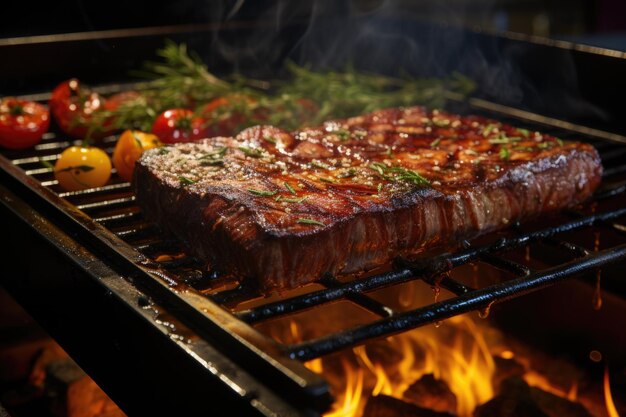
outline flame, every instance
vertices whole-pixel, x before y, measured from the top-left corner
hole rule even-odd
[[[445,321],[440,328],[426,328],[418,329],[388,338],[386,346],[398,355],[401,359],[394,363],[386,363],[385,358],[391,354],[381,358],[371,354],[364,345],[352,349],[353,360],[342,360],[345,384],[345,391],[339,393],[335,406],[325,417],[346,417],[359,416],[365,404],[359,404],[360,398],[383,394],[402,399],[405,391],[425,374],[430,374],[446,383],[457,398],[457,413],[459,417],[470,417],[476,406],[485,402],[494,396],[492,378],[495,368],[493,358],[483,337],[476,324],[467,315]],[[322,364],[314,365],[312,360],[306,364],[311,369]]]
[[[471,417],[476,407],[494,398],[493,378],[495,373],[494,353],[505,359],[514,359],[527,368],[523,378],[530,385],[571,401],[578,400],[578,383],[574,380],[568,390],[558,387],[540,373],[533,371],[526,360],[504,346],[490,347],[486,339],[488,332],[482,322],[474,321],[469,314],[447,319],[438,325],[427,326],[389,337],[383,341],[374,342],[329,356],[308,361],[304,365],[314,372],[323,374],[330,385],[336,400],[332,408],[324,417],[361,417],[368,398],[379,395],[385,395],[411,402],[411,396],[404,393],[425,375],[432,374],[434,378],[445,383],[456,398],[456,410],[440,410],[454,412],[459,417]],[[283,343],[298,343],[321,330],[318,320],[308,323],[291,320],[279,326],[271,326],[269,330],[274,338]],[[618,417],[608,384],[608,369],[605,378],[605,394],[608,417]],[[439,407],[454,407],[444,402]],[[400,299],[407,304],[408,300]]]
[[[578,386],[577,381],[573,381],[570,389],[566,391],[552,384],[547,377],[533,370],[527,370],[523,377],[523,378],[529,385],[540,389],[544,391],[560,397],[565,398],[571,401],[577,401],[577,396]]]
[[[604,387],[604,395],[607,412],[609,417],[620,417],[617,411],[615,404],[613,400],[611,391],[610,386],[610,382],[608,366],[605,366],[604,379],[603,383]]]
[[[363,390],[363,370],[358,370],[354,371],[350,364],[344,359],[342,363],[344,371],[347,376],[346,383],[346,388],[343,394],[343,398],[339,398],[335,405],[334,410],[323,415],[326,417],[351,417],[356,415],[361,406],[361,398]]]

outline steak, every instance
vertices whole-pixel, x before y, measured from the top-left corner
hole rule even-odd
[[[588,199],[601,181],[602,167],[597,151],[590,144],[562,141],[555,137],[518,128],[476,116],[463,116],[416,107],[382,110],[349,119],[326,122],[322,126],[289,133],[272,126],[255,126],[232,138],[219,137],[146,151],[135,167],[134,185],[138,203],[147,217],[185,241],[190,253],[206,262],[208,268],[221,270],[255,283],[265,294],[319,280],[325,273],[340,275],[362,271],[384,264],[398,256],[411,257],[432,247],[454,242],[506,227],[512,223],[578,204]]]

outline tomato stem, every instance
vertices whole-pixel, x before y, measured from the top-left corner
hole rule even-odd
[[[18,104],[15,104],[11,106],[9,111],[12,116],[16,116],[23,115],[24,113],[24,109],[22,105]]]

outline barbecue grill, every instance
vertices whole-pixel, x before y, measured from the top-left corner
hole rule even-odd
[[[276,297],[261,300],[253,288],[233,284],[216,273],[201,272],[202,265],[184,253],[181,243],[161,233],[157,226],[144,220],[134,201],[131,185],[114,176],[106,187],[66,193],[59,189],[52,173],[41,161],[54,161],[58,153],[72,142],[53,129],[33,151],[4,151],[0,161],[0,206],[6,238],[10,243],[5,253],[1,283],[129,415],[198,415],[220,409],[234,415],[312,416],[325,412],[333,401],[324,377],[307,369],[302,362],[471,311],[489,309],[492,305],[568,280],[602,269],[616,293],[626,294],[623,286],[610,282],[611,266],[626,260],[624,191],[626,142],[623,121],[617,120],[615,102],[597,95],[619,81],[610,77],[626,64],[624,55],[574,45],[469,32],[464,32],[464,45],[517,51],[512,64],[539,56],[551,79],[558,75],[558,63],[566,56],[580,69],[590,64],[611,69],[594,90],[583,84],[588,74],[581,72],[582,97],[600,108],[598,120],[579,114],[564,114],[556,102],[538,104],[536,98],[512,104],[507,96],[498,102],[481,79],[474,98],[448,96],[448,106],[454,111],[483,114],[530,129],[539,130],[562,138],[590,141],[600,152],[605,170],[602,186],[589,205],[528,225],[515,225],[505,232],[471,242],[461,242],[459,248],[415,261],[399,259],[389,268],[354,280],[325,276],[319,283]],[[72,76],[103,84],[106,92],[127,88],[125,74],[158,47],[164,35],[188,42],[202,54],[208,53],[201,39],[220,30],[227,36],[249,34],[256,26],[232,24],[223,27],[203,26],[133,30],[0,41],[0,55],[20,58],[1,70],[5,93],[33,92],[28,97],[45,101],[47,94],[35,94],[36,90]],[[374,320],[294,344],[281,344],[259,330],[254,324],[299,313],[318,314],[316,310],[336,301],[346,301],[372,313]],[[448,298],[416,309],[398,311],[371,295],[376,291],[419,279],[448,293]],[[94,63],[107,62],[105,69],[92,72],[72,59],[51,61],[45,74],[31,67],[23,83],[19,61],[35,52],[71,57],[82,51],[93,57]],[[446,274],[458,267],[479,262],[502,271],[505,280],[485,287],[475,287]],[[509,255],[530,245],[540,245],[556,252],[559,261],[539,270]],[[604,231],[617,239],[597,251],[569,236]],[[286,42],[275,56],[277,66],[286,57],[298,57],[300,49]],[[434,31],[405,24],[396,26],[402,34],[419,40],[419,33]],[[227,72],[232,67],[223,58],[206,55],[216,69]],[[444,67],[412,69],[420,73],[449,72],[451,63]],[[116,137],[105,138],[101,145],[110,153]],[[298,27],[284,29],[297,34]],[[492,62],[497,66],[502,56]]]

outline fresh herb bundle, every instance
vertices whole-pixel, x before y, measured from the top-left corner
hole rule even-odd
[[[237,74],[223,80],[211,73],[198,55],[188,50],[185,44],[177,44],[169,40],[164,47],[156,52],[162,62],[147,62],[142,70],[133,73],[147,80],[136,85],[138,95],[115,109],[101,111],[85,122],[90,131],[96,131],[108,123],[119,129],[134,128],[149,132],[157,115],[170,108],[193,108],[198,115],[206,111],[206,104],[219,98],[220,103],[209,110],[209,125],[229,121],[229,127],[238,130],[256,124],[271,124],[289,130],[305,125],[312,125],[331,118],[347,117],[385,107],[416,105],[440,107],[443,103],[448,90],[467,95],[473,88],[473,83],[467,78],[457,74],[448,79],[402,78],[362,73],[349,66],[344,71],[315,71],[291,62],[286,65],[291,77],[285,80],[271,80],[263,83]]]

